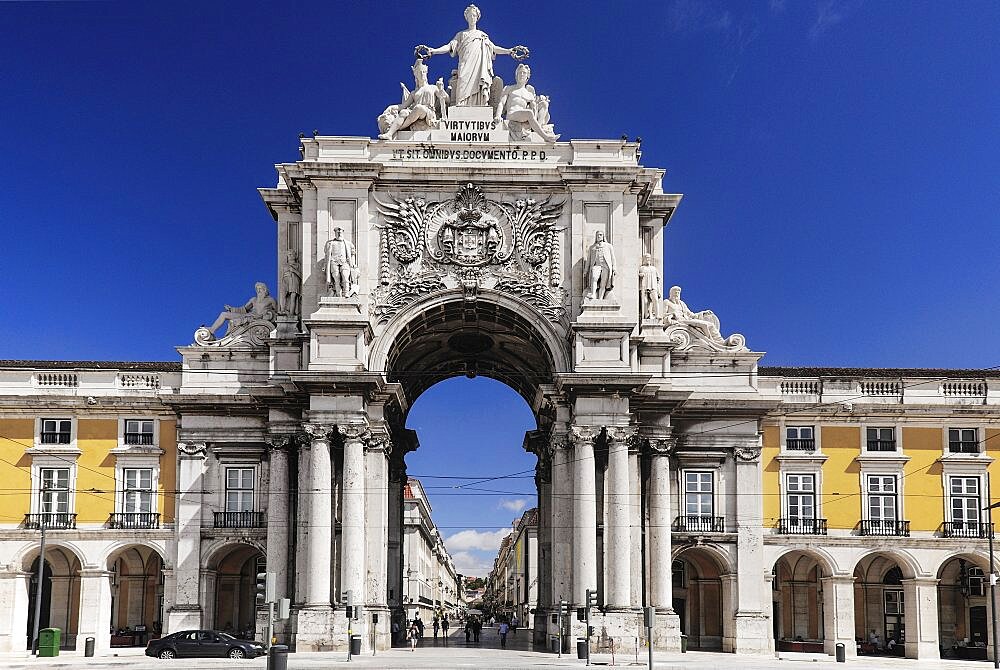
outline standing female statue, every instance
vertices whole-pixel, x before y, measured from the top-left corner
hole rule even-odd
[[[490,92],[494,80],[493,61],[497,55],[510,55],[517,61],[528,57],[530,51],[522,45],[509,48],[501,47],[492,43],[488,35],[476,27],[482,12],[474,5],[470,5],[465,9],[464,16],[468,25],[467,29],[459,32],[449,43],[433,49],[425,45],[418,45],[415,49],[416,58],[427,59],[436,54],[448,54],[459,59],[459,64],[456,84],[453,92],[453,103],[458,106],[488,106],[490,102]]]

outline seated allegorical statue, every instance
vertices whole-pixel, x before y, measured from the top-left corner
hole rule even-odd
[[[668,299],[663,302],[665,334],[681,346],[681,350],[695,346],[720,351],[746,351],[745,338],[740,334],[733,334],[726,338],[721,335],[719,318],[710,310],[694,312],[681,300],[681,287],[674,286],[669,290]]]
[[[278,314],[278,306],[274,298],[270,296],[267,286],[262,282],[256,282],[255,287],[256,294],[244,306],[236,306],[226,305],[211,327],[202,326],[195,333],[195,343],[201,345],[217,344],[223,345],[233,341],[255,326],[266,327],[268,331],[273,328]],[[228,323],[226,334],[221,340],[216,340],[216,332],[222,325]]]
[[[512,141],[527,139],[529,129],[534,131],[546,142],[555,142],[559,136],[553,133],[549,118],[549,98],[537,95],[534,88],[528,84],[531,72],[530,67],[522,62],[515,70],[515,83],[503,89],[495,111],[495,119],[499,121],[503,115],[506,119]]]
[[[427,77],[428,68],[420,59],[412,67],[415,80],[415,89],[411,92],[406,92],[404,85],[404,99],[398,109],[387,108],[379,118],[380,131],[385,126],[384,131],[379,134],[379,139],[393,139],[398,131],[408,129],[423,129],[437,127],[440,110],[442,116],[447,106],[448,96],[441,80],[437,85],[429,84]]]

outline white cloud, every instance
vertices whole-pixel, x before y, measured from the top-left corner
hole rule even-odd
[[[817,4],[817,16],[809,31],[810,40],[815,41],[827,31],[842,22],[857,9],[860,4],[859,0],[825,0]]]
[[[523,499],[503,499],[498,503],[498,507],[508,510],[515,513],[521,512],[527,506],[527,500]]]
[[[492,558],[487,558],[475,555],[473,552],[457,552],[452,554],[453,562],[457,573],[467,576],[486,577],[493,568],[493,563]]]
[[[501,541],[511,531],[504,529],[488,532],[467,529],[454,534],[445,539],[445,544],[454,559],[456,552],[462,552],[473,550],[490,551],[494,552],[498,551]]]

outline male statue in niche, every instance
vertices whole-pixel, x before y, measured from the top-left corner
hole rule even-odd
[[[611,243],[607,242],[603,231],[597,231],[595,235],[595,241],[589,250],[585,276],[590,279],[590,298],[600,300],[606,299],[610,290],[614,287],[614,281],[616,266],[614,251]]]
[[[334,228],[334,236],[325,244],[326,266],[326,280],[330,295],[338,297],[351,297],[357,294],[357,283],[358,277],[356,252],[353,243],[343,238],[343,229],[339,226]]]

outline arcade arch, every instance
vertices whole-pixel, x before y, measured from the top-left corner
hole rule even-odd
[[[903,655],[907,641],[907,595],[912,591],[903,584],[904,580],[913,580],[916,572],[908,557],[896,552],[875,552],[863,556],[858,562],[854,570],[855,608],[855,623],[856,637],[862,641],[862,652],[867,653],[886,650],[891,645],[895,654]]]
[[[778,558],[774,566],[772,586],[773,592],[772,620],[777,650],[820,653],[824,651],[826,606],[822,578],[831,576],[832,572],[826,558],[814,552],[806,550],[795,550],[787,552]]]
[[[39,624],[39,629],[50,627],[62,629],[61,646],[65,649],[75,649],[80,620],[81,559],[73,550],[65,546],[48,546],[45,553]],[[27,648],[31,648],[36,603],[37,585],[40,558],[38,548],[23,556],[22,569],[31,576],[27,581],[27,599],[28,603],[25,634]]]
[[[205,607],[204,621],[214,629],[253,639],[256,628],[256,573],[267,571],[265,554],[257,547],[246,544],[227,544],[217,549],[208,561],[204,574],[205,586],[204,592],[208,597]]]
[[[163,571],[164,563],[163,558],[157,550],[145,545],[133,544],[115,550],[107,559],[107,568],[110,574],[111,586],[111,646],[143,646],[151,637],[160,634],[163,626]]]
[[[732,651],[732,623],[727,614],[730,610],[732,597],[730,589],[733,578],[726,559],[720,553],[705,547],[688,547],[675,553],[672,568],[672,607],[679,617],[681,632],[688,636],[689,650]]]
[[[945,657],[976,660],[985,660],[992,657],[989,610],[989,562],[984,557],[972,554],[962,554],[950,557],[943,561],[937,572],[939,644]]]

